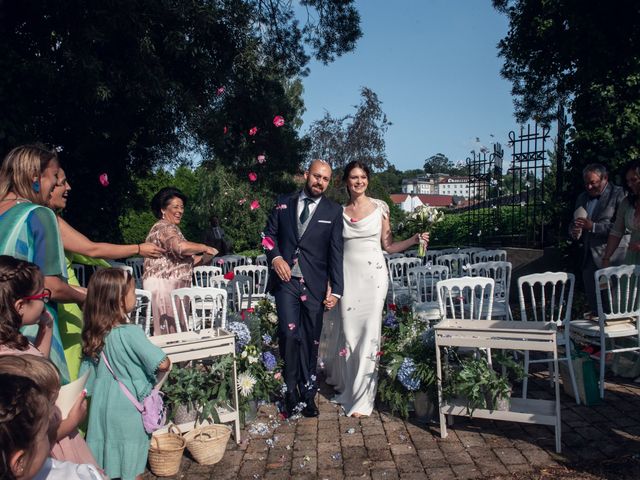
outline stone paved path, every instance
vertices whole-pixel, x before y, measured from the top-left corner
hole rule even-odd
[[[319,396],[320,417],[311,419],[305,418],[282,422],[276,421],[275,408],[269,405],[261,407],[258,417],[243,433],[243,442],[238,446],[231,438],[223,460],[214,466],[199,466],[185,455],[179,474],[174,478],[199,480],[210,479],[403,479],[546,478],[587,479],[640,478],[640,385],[620,378],[607,383],[606,400],[601,406],[578,406],[567,396],[562,396],[562,455],[555,454],[553,429],[546,427],[457,417],[447,439],[440,439],[438,426],[434,424],[420,424],[414,420],[404,421],[387,413],[375,411],[370,418],[354,419],[340,414],[339,408],[328,401],[329,391],[324,387]],[[543,379],[537,379],[531,397],[550,398],[551,390]],[[156,478],[147,472],[145,480]]]

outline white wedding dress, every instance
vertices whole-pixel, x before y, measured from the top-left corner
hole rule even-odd
[[[382,313],[388,291],[388,275],[381,245],[382,216],[388,217],[389,211],[386,202],[372,199],[377,208],[366,217],[355,222],[343,214],[344,226],[343,234],[344,242],[344,292],[339,304],[339,310],[325,318],[325,328],[322,348],[324,353],[327,382],[335,386],[341,393],[335,397],[334,401],[341,404],[348,416],[353,414],[370,415],[373,409],[377,386],[377,370],[381,331]]]

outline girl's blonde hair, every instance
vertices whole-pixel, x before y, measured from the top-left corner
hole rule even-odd
[[[5,255],[0,255],[0,344],[8,348],[18,350],[26,350],[29,344],[27,338],[19,332],[22,325],[22,318],[15,307],[16,300],[31,295],[44,284],[44,278],[35,264]]]
[[[0,168],[0,198],[4,198],[8,192],[12,191],[17,195],[30,201],[37,204],[42,204],[41,194],[33,190],[33,177],[39,177],[44,172],[53,160],[58,161],[58,157],[56,152],[47,148],[41,144],[35,144],[33,145],[25,145],[14,148],[6,155]]]
[[[6,374],[10,375],[21,376],[32,379],[36,384],[50,399],[55,400],[60,388],[60,377],[58,371],[52,362],[44,357],[30,354],[24,354],[22,355],[8,355],[0,356],[0,374]]]
[[[132,276],[128,271],[118,268],[108,268],[99,270],[93,274],[88,285],[83,315],[85,320],[82,332],[83,354],[96,361],[104,346],[104,339],[113,327],[114,323],[127,323],[128,319],[123,309],[123,303],[128,290],[134,285]]]

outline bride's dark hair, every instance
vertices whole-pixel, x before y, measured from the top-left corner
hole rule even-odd
[[[371,179],[371,173],[369,167],[364,162],[357,160],[353,160],[345,166],[343,175],[342,179],[345,185],[347,181],[352,170],[356,168],[359,168],[365,172],[367,179]],[[347,194],[350,198],[350,194],[347,187]]]

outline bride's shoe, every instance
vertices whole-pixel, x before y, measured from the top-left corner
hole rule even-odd
[[[367,415],[362,414],[355,412],[350,415],[353,418],[366,418],[369,416]]]

